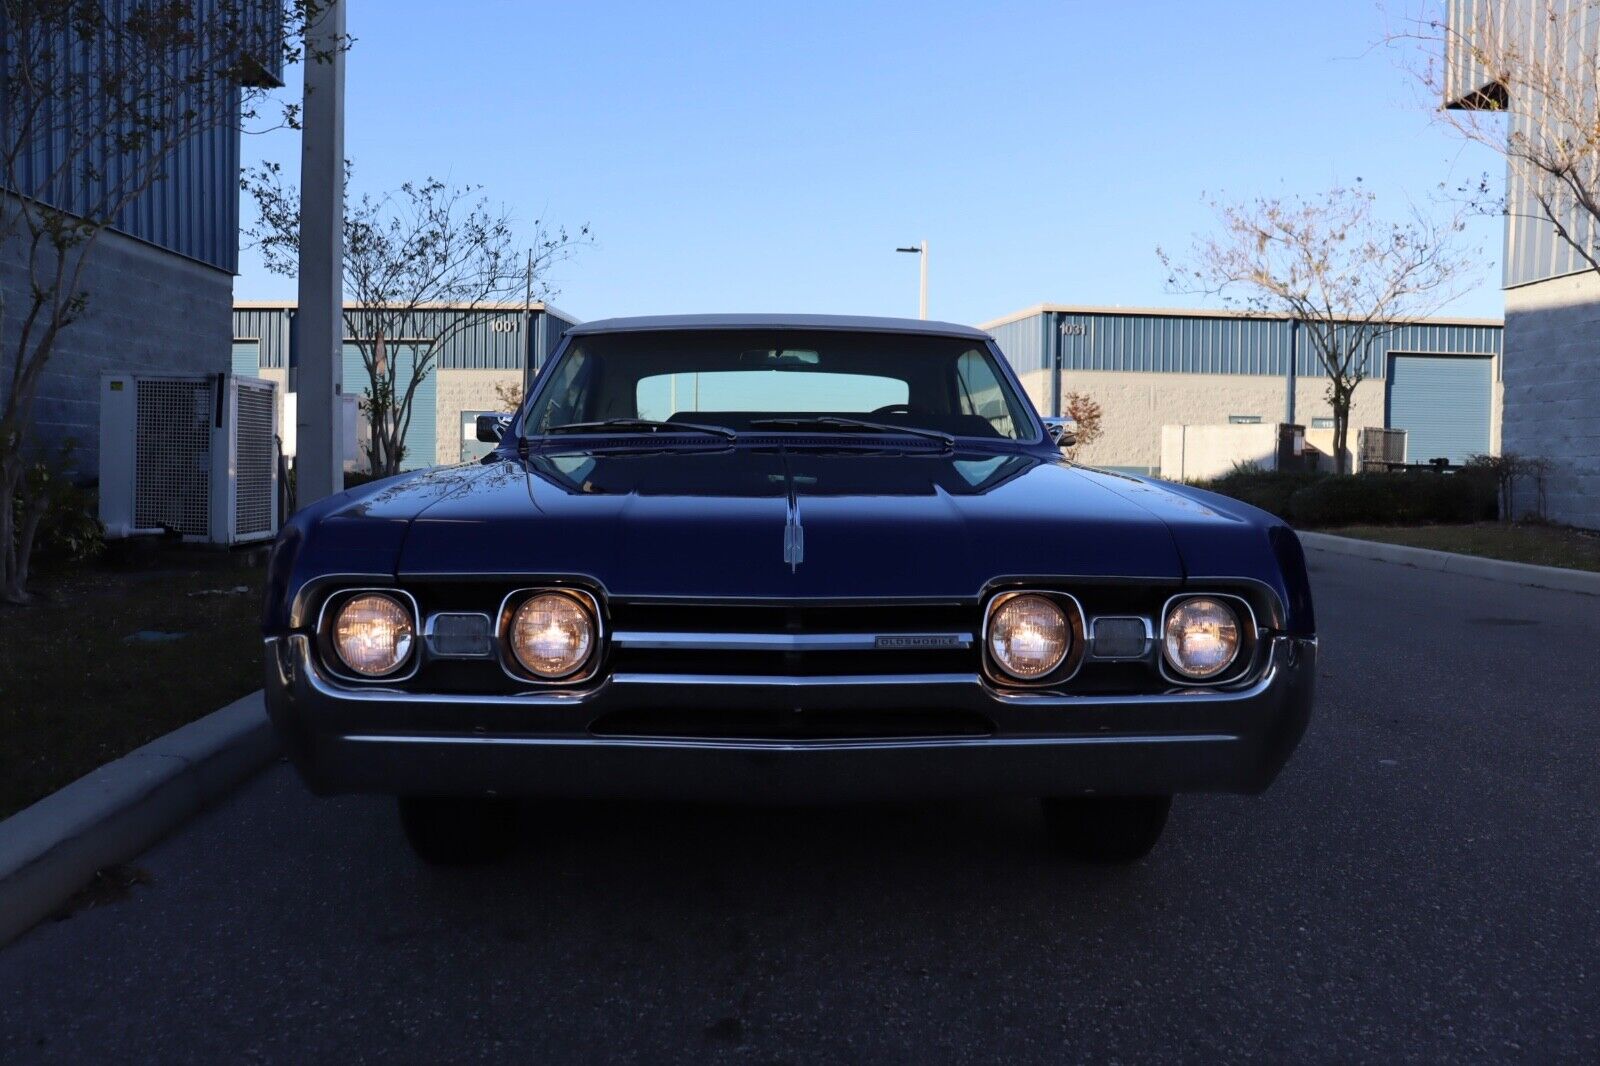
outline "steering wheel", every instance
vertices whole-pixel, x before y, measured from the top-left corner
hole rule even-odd
[[[904,414],[909,415],[913,413],[913,409],[911,405],[907,403],[895,403],[882,406],[869,412],[871,415]]]

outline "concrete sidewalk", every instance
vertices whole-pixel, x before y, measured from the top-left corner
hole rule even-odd
[[[92,880],[97,871],[130,860],[199,811],[211,805],[272,760],[279,751],[259,691],[101,767],[0,823],[0,946],[7,943],[55,911]]]
[[[1513,562],[1483,557],[1311,532],[1299,532],[1302,545],[1309,549],[1414,567],[1420,569],[1459,574],[1523,586],[1600,596],[1600,573],[1594,572]]]

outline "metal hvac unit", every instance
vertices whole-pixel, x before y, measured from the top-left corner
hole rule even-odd
[[[1360,469],[1381,471],[1406,464],[1407,450],[1407,431],[1403,429],[1393,429],[1377,427],[1364,427],[1359,432],[1358,439],[1359,445]]]
[[[159,533],[180,535],[186,541],[234,544],[273,538],[278,528],[276,383],[262,379],[221,374],[196,376],[110,374],[101,377],[100,516],[109,537]]]

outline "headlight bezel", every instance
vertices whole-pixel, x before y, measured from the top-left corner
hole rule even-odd
[[[989,596],[984,605],[981,632],[981,660],[985,678],[995,686],[1011,689],[1037,689],[1061,685],[1071,680],[1082,667],[1087,652],[1086,616],[1079,600],[1073,594],[1057,590],[1026,587],[999,591]],[[1033,678],[1018,677],[1007,670],[993,655],[991,644],[992,628],[996,614],[1006,603],[1024,596],[1036,596],[1047,600],[1061,612],[1067,623],[1069,643],[1061,662],[1052,670]]]
[[[586,589],[562,585],[547,585],[514,589],[503,598],[495,618],[494,643],[502,670],[517,683],[545,686],[568,687],[589,682],[599,673],[606,649],[605,619],[598,598]],[[511,646],[511,626],[517,612],[526,603],[539,596],[548,594],[557,595],[573,600],[588,617],[591,627],[591,644],[588,656],[573,672],[557,677],[547,677],[536,673],[524,666]]]
[[[1253,606],[1247,598],[1236,594],[1217,591],[1199,590],[1175,594],[1164,602],[1158,616],[1155,636],[1158,666],[1164,680],[1186,687],[1212,687],[1237,681],[1252,671],[1259,644],[1259,628]],[[1214,600],[1232,610],[1239,633],[1238,645],[1232,660],[1218,672],[1206,677],[1193,677],[1185,673],[1172,662],[1168,654],[1166,636],[1168,621],[1174,609],[1181,604],[1194,600]]]
[[[415,597],[406,590],[391,586],[364,586],[335,589],[322,600],[315,626],[316,642],[324,668],[342,681],[364,684],[392,684],[408,680],[416,675],[421,665],[422,653],[421,614]],[[408,612],[412,630],[411,645],[406,656],[390,671],[382,674],[364,674],[350,666],[338,649],[334,629],[340,612],[352,601],[366,595],[380,596],[393,600]]]

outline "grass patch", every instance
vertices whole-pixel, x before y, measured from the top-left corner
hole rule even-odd
[[[1519,562],[1600,572],[1600,533],[1542,524],[1475,523],[1459,525],[1393,526],[1351,526],[1321,530],[1336,535]]]
[[[210,567],[204,570],[114,572],[85,569],[35,580],[36,603],[24,608],[0,607],[0,819],[5,817],[108,761],[261,687],[260,601],[263,570]],[[139,632],[164,635],[154,643],[126,639]]]

